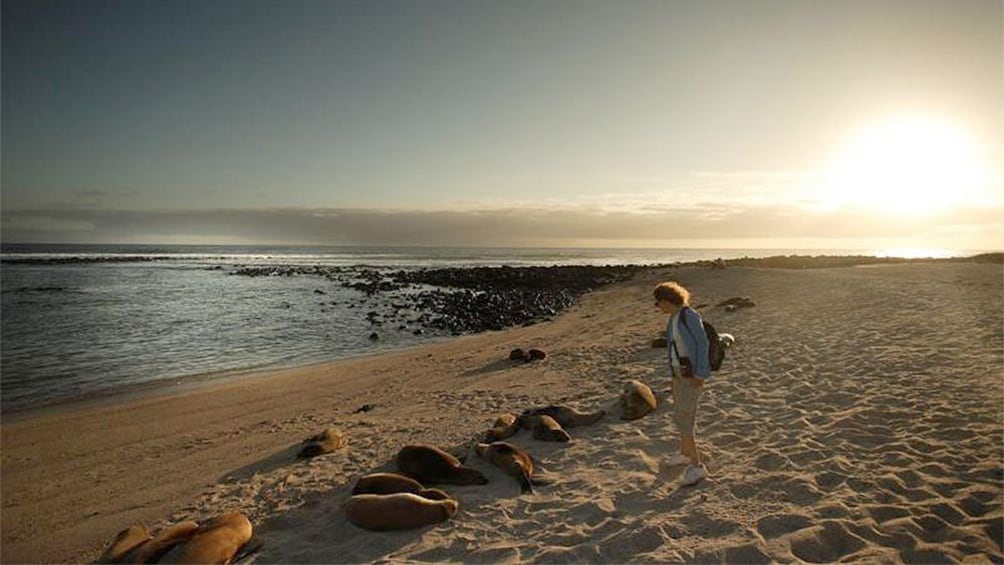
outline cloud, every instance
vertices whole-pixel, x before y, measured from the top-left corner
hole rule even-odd
[[[932,216],[899,218],[875,214],[842,211],[812,213],[793,206],[744,206],[724,204],[686,206],[652,205],[643,210],[600,210],[592,207],[530,206],[465,210],[391,210],[318,208],[179,210],[145,211],[78,209],[4,210],[0,224],[4,242],[172,243],[177,242],[360,245],[501,246],[660,245],[666,242],[720,242],[724,248],[742,240],[828,240],[872,238],[924,239],[945,242],[965,237],[965,248],[989,248],[1004,239],[1000,222],[1002,208],[963,210]]]

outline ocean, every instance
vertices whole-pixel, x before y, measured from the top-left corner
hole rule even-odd
[[[871,254],[859,250],[577,249],[173,246],[139,245],[40,245],[4,244],[0,256],[0,410],[9,413],[77,399],[116,394],[140,387],[222,377],[238,372],[300,365],[398,349],[451,337],[447,331],[417,331],[412,323],[380,328],[368,314],[393,302],[396,314],[406,317],[420,313],[408,311],[408,290],[374,294],[340,284],[329,278],[307,274],[280,276],[283,268],[316,266],[336,269],[349,279],[393,271],[439,267],[586,265],[645,265],[718,258],[759,257],[788,254]],[[275,266],[274,276],[234,276],[236,270]],[[369,337],[378,328],[379,340]]]

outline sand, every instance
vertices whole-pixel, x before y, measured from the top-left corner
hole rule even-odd
[[[935,263],[812,270],[664,268],[645,272],[631,281],[594,292],[553,322],[463,338],[390,354],[280,371],[147,398],[76,407],[2,423],[2,562],[91,561],[119,530],[140,519],[155,527],[238,509],[248,514],[265,546],[251,561],[332,563],[386,561],[547,562],[987,561],[1001,562],[1004,515],[1004,278],[999,264]],[[556,402],[586,409],[611,408],[626,380],[640,379],[666,394],[665,350],[649,347],[666,322],[653,305],[650,288],[663,279],[678,279],[694,291],[694,304],[750,295],[758,305],[731,313],[709,307],[704,313],[720,330],[736,334],[737,344],[709,383],[699,414],[699,438],[711,476],[695,487],[679,487],[683,469],[665,463],[678,444],[671,427],[671,403],[634,422],[609,415],[594,426],[570,429],[570,444],[536,442],[525,431],[511,439],[534,454],[550,484],[523,495],[517,482],[472,453],[468,445],[502,413]],[[468,462],[490,477],[488,486],[445,487],[460,501],[460,513],[441,525],[397,533],[366,532],[348,524],[340,507],[355,479],[372,470],[388,470],[399,447],[420,441],[471,454]],[[347,433],[348,448],[306,461],[294,458],[300,441],[331,425]],[[539,347],[549,358],[528,365],[507,361],[512,347]]]

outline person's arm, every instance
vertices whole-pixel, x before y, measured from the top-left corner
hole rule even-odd
[[[687,330],[686,335],[688,349],[693,367],[695,377],[703,381],[711,376],[709,353],[709,344],[700,314],[692,308],[687,307],[681,314],[686,317]]]

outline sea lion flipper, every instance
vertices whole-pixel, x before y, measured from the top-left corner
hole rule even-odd
[[[247,559],[261,551],[264,545],[264,542],[253,537],[245,545],[241,547],[235,555],[231,565],[238,565]]]
[[[524,471],[520,477],[520,481],[523,493],[533,493],[533,482],[529,475]]]

